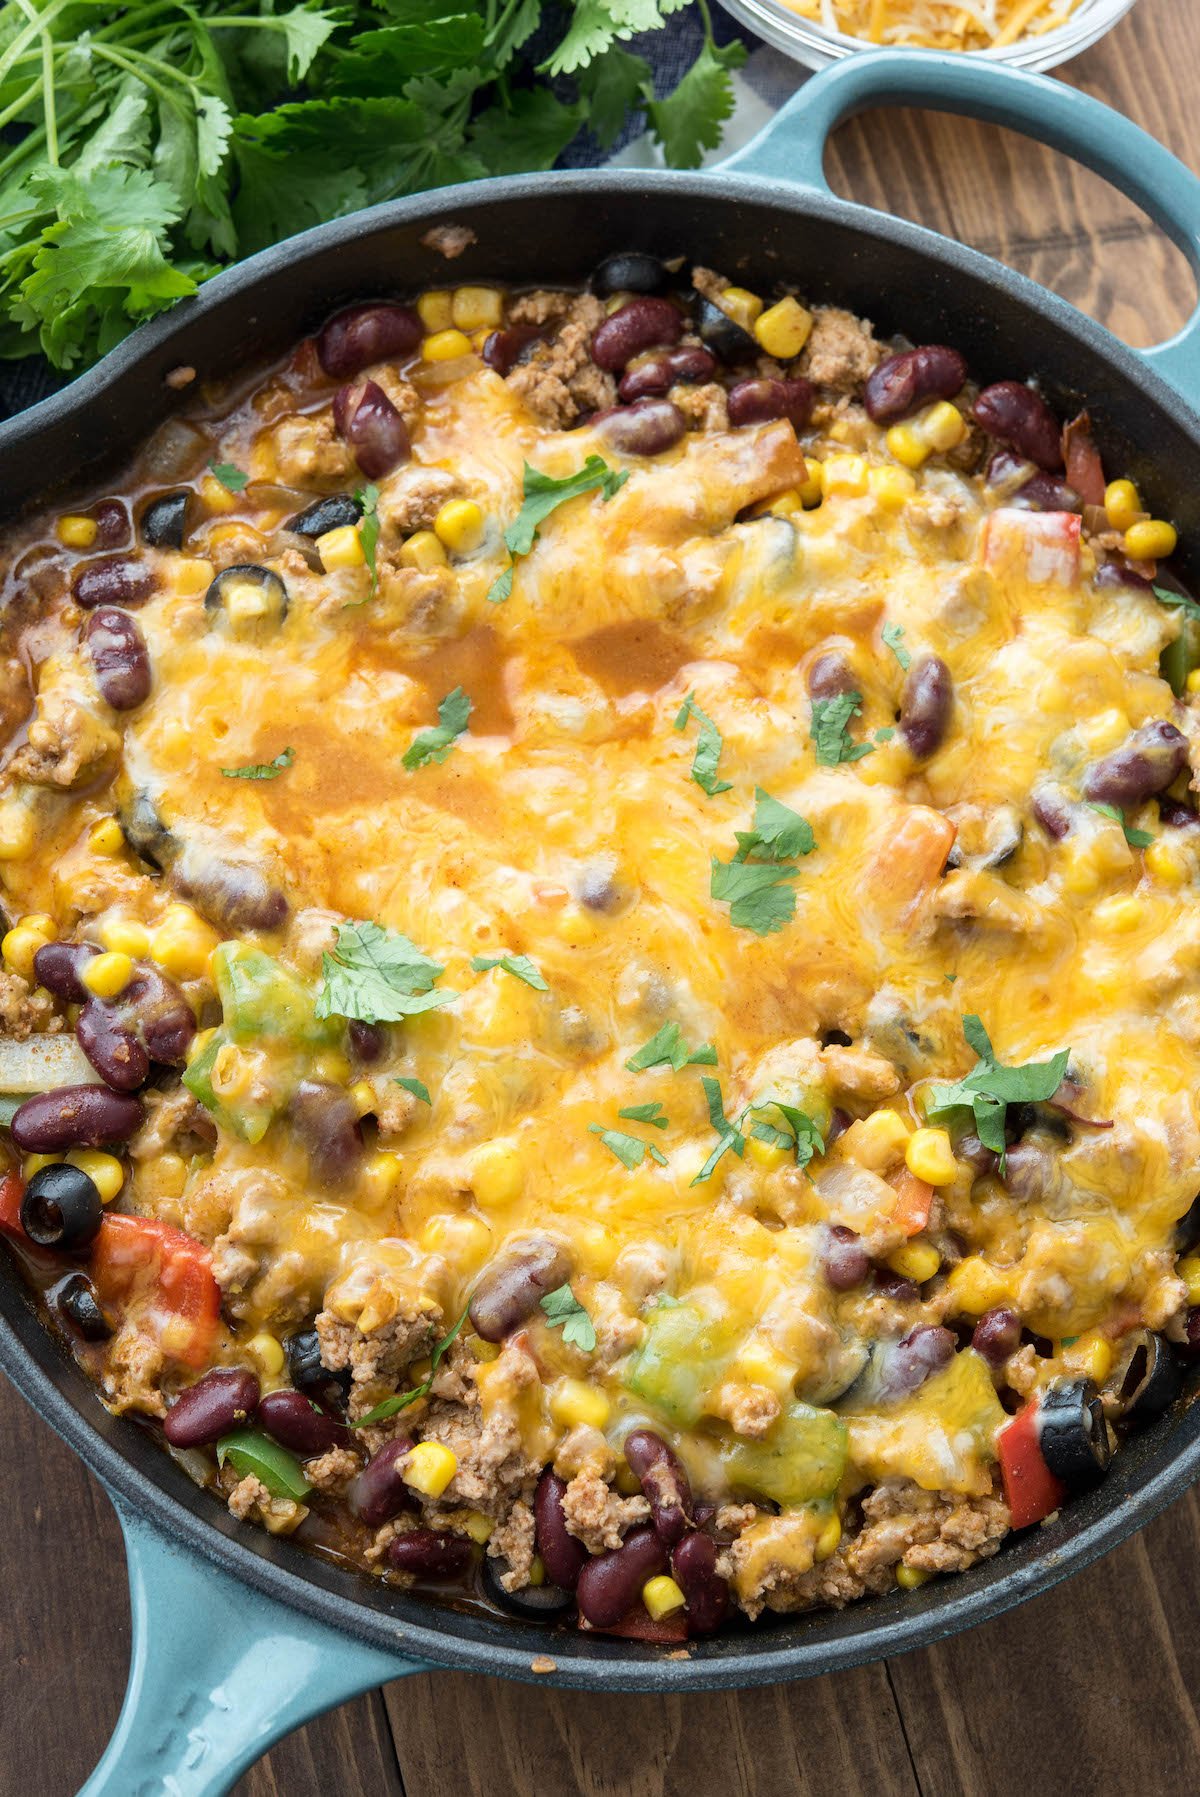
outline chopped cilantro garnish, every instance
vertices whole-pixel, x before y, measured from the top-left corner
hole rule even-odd
[[[656,1146],[628,1133],[607,1128],[599,1124],[589,1124],[589,1131],[599,1136],[603,1144],[629,1170],[635,1170],[641,1166],[647,1152],[661,1165],[667,1165],[666,1158]]]
[[[1121,825],[1127,842],[1131,847],[1142,848],[1150,846],[1155,839],[1152,833],[1126,825],[1123,810],[1114,805],[1102,802],[1090,802],[1090,808],[1113,821]]]
[[[655,1101],[621,1108],[617,1114],[621,1119],[643,1123],[659,1129],[667,1129],[669,1120],[663,1113],[662,1102]]]
[[[702,1075],[701,1082],[705,1094],[710,1122],[718,1137],[718,1142],[691,1183],[692,1186],[706,1182],[725,1153],[731,1149],[740,1157],[745,1153],[745,1138],[737,1124],[730,1121],[726,1115],[719,1080]]]
[[[883,626],[881,634],[883,643],[892,652],[902,669],[907,672],[911,664],[911,653],[903,646],[904,628],[896,623],[888,623]]]
[[[377,548],[379,532],[379,522],[377,510],[379,495],[379,488],[372,484],[355,492],[354,497],[361,507],[361,515],[358,527],[360,543],[370,578],[370,593],[373,597],[377,588]]]
[[[747,832],[735,832],[739,847],[734,862],[744,862],[751,857],[758,861],[780,863],[810,854],[815,846],[815,837],[811,826],[805,818],[760,788],[755,789],[756,806],[752,829]]]
[[[723,744],[721,735],[713,720],[697,705],[694,692],[688,694],[674,721],[674,729],[681,732],[685,729],[690,718],[694,717],[699,723],[699,731],[690,776],[710,798],[733,788],[731,782],[717,780],[717,770]]]
[[[291,765],[294,759],[294,750],[290,747],[286,747],[268,763],[258,764],[250,764],[234,768],[221,768],[220,772],[224,777],[256,780],[272,780]]]
[[[1005,1117],[1008,1104],[1043,1102],[1053,1096],[1065,1076],[1070,1050],[1061,1050],[1048,1061],[1007,1068],[998,1063],[987,1032],[978,1016],[970,1013],[963,1018],[963,1035],[978,1057],[977,1065],[961,1081],[931,1087],[926,1110],[930,1118],[955,1109],[968,1108],[973,1112],[976,1133],[981,1144],[1000,1154],[1003,1171],[1005,1148]]]
[[[425,1104],[431,1106],[431,1097],[427,1086],[421,1081],[415,1077],[397,1076],[393,1082],[406,1090],[412,1095]]]
[[[228,491],[235,494],[242,493],[249,481],[249,475],[232,464],[210,461],[208,465],[215,479]]]
[[[892,740],[896,733],[894,726],[884,726],[875,731],[874,736],[874,742],[878,744],[888,742]]]
[[[570,1285],[566,1283],[543,1297],[539,1302],[551,1328],[562,1327],[564,1343],[576,1346],[586,1353],[591,1353],[597,1345],[596,1331],[590,1315],[574,1295]]]
[[[493,956],[472,956],[471,965],[476,972],[485,972],[498,968],[523,981],[534,989],[545,992],[549,990],[548,984],[529,956],[504,954]]]
[[[469,1313],[468,1305],[448,1334],[435,1345],[430,1356],[430,1371],[420,1385],[406,1392],[383,1400],[351,1426],[361,1429],[385,1420],[428,1394],[432,1388],[434,1376],[443,1357],[460,1332]]]
[[[788,1126],[786,1130],[764,1120],[757,1120],[751,1123],[750,1132],[759,1139],[790,1149],[799,1167],[806,1167],[815,1154],[823,1154],[825,1150],[824,1137],[814,1120],[803,1110],[777,1099],[772,1098],[759,1101],[748,1107],[739,1120],[739,1125],[747,1114],[771,1110],[777,1111]]]
[[[337,926],[335,949],[322,955],[322,981],[315,1004],[316,1017],[335,1015],[368,1022],[393,1021],[449,1003],[458,994],[431,990],[445,968],[431,960],[407,936],[381,928],[371,921]]]
[[[856,691],[813,701],[810,734],[816,751],[818,765],[831,766],[858,760],[874,751],[870,744],[854,744],[849,735],[849,726],[852,718],[862,713],[862,698]]]
[[[426,766],[429,762],[444,763],[457,738],[466,730],[473,703],[460,686],[456,687],[438,705],[438,725],[419,732],[403,756],[403,766],[410,771]]]
[[[558,479],[545,475],[525,462],[523,473],[523,503],[516,519],[504,532],[505,544],[513,557],[528,555],[534,545],[541,525],[552,512],[572,498],[599,489],[605,501],[611,499],[628,478],[628,472],[613,470],[599,455],[592,453],[574,474]],[[492,584],[486,596],[491,603],[499,603],[508,598],[512,591],[513,567],[511,563]]]
[[[1175,592],[1155,583],[1152,589],[1155,596],[1162,604],[1179,609],[1187,616],[1200,621],[1200,603],[1187,594]]]
[[[711,861],[710,894],[714,900],[730,904],[730,920],[736,927],[749,929],[762,936],[778,931],[795,915],[795,895],[788,884],[798,878],[800,872],[795,866],[743,862],[736,859],[724,864],[714,856]]]
[[[693,1052],[688,1050],[678,1023],[672,1021],[665,1024],[625,1063],[627,1070],[637,1073],[662,1064],[670,1065],[677,1073],[690,1064],[717,1065],[717,1055],[714,1045],[705,1044]]]

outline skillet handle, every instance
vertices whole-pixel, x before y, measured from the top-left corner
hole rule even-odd
[[[129,1574],[133,1638],[127,1694],[111,1742],[78,1797],[224,1797],[238,1777],[280,1737],[333,1705],[379,1684],[427,1668],[363,1645],[278,1603],[172,1543],[163,1533],[114,1498],[124,1535]]]
[[[1149,214],[1182,251],[1200,280],[1200,179],[1175,156],[1121,113],[1059,81],[960,54],[912,51],[858,53],[830,66],[807,83],[751,143],[722,163],[723,169],[766,176],[826,194],[831,193],[823,171],[827,137],[849,116],[877,105],[915,105],[1008,126],[1067,154],[1104,177]],[[1200,306],[1171,341],[1139,352],[1155,371],[1200,411]]]

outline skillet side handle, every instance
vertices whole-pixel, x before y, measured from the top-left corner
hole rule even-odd
[[[1140,207],[1177,243],[1200,281],[1200,179],[1175,156],[1124,115],[1057,80],[952,53],[883,50],[846,57],[809,81],[751,143],[721,164],[723,169],[769,177],[828,194],[823,160],[828,136],[848,117],[877,105],[916,106],[977,118],[1011,128],[1067,154],[1102,176]],[[1141,353],[1149,365],[1200,411],[1200,307],[1173,339]]]
[[[425,1667],[364,1646],[264,1596],[174,1543],[118,1501],[115,1505],[124,1532],[129,1574],[133,1637],[127,1694],[111,1742],[78,1797],[224,1797],[239,1776],[280,1737],[341,1700]]]

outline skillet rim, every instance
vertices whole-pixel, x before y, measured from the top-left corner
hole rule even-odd
[[[809,1612],[808,1637],[778,1646],[778,1634],[797,1619],[695,1644],[692,1657],[675,1660],[642,1645],[556,1634],[515,1619],[483,1618],[391,1592],[389,1610],[361,1574],[343,1572],[292,1544],[248,1539],[175,1465],[149,1439],[126,1436],[119,1449],[67,1394],[67,1386],[95,1406],[95,1387],[71,1363],[35,1312],[15,1267],[0,1282],[0,1364],[18,1390],[111,1490],[168,1538],[265,1595],[355,1640],[438,1665],[564,1688],[640,1692],[750,1687],[845,1669],[938,1641],[1039,1595],[1117,1546],[1200,1478],[1200,1406],[1160,1422],[1142,1438],[1151,1463],[1110,1481],[1068,1508],[1044,1552],[1030,1535],[1010,1537],[998,1558],[913,1593],[865,1599],[842,1612]],[[287,267],[298,272],[349,242],[418,222],[433,225],[501,199],[536,201],[550,194],[591,199],[599,192],[769,203],[775,210],[850,227],[879,244],[891,243],[972,275],[1032,314],[1073,336],[1200,447],[1200,418],[1144,358],[1065,300],[990,258],[931,230],[820,191],[745,173],[592,170],[492,179],[382,204],[273,245],[214,278],[193,298],[143,326],[79,379],[0,426],[0,459],[35,447],[40,433],[85,415],[134,368],[186,361],[186,338],[198,322],[250,296],[261,281]],[[535,1675],[529,1661],[546,1653],[557,1659],[555,1672]],[[1170,1453],[1175,1433],[1191,1438]]]

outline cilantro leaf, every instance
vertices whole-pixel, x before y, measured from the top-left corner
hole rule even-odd
[[[250,764],[234,768],[221,768],[220,772],[224,777],[257,780],[270,780],[276,778],[282,771],[291,766],[294,759],[294,750],[290,747],[285,747],[271,762],[263,764]]]
[[[563,1342],[579,1347],[585,1353],[593,1352],[597,1344],[597,1335],[590,1315],[575,1297],[570,1285],[566,1283],[543,1297],[539,1302],[551,1328],[563,1327]]]
[[[383,1400],[351,1426],[362,1429],[388,1419],[413,1403],[429,1394],[432,1388],[434,1377],[442,1359],[460,1332],[469,1314],[469,1304],[447,1335],[434,1346],[430,1356],[430,1370],[423,1383],[408,1391]]]
[[[589,1132],[598,1135],[604,1145],[629,1170],[636,1170],[643,1162],[647,1152],[661,1165],[667,1165],[666,1159],[656,1146],[627,1133],[607,1128],[599,1124],[589,1124]]]
[[[249,482],[249,475],[232,464],[210,461],[208,465],[215,479],[231,493],[237,494],[243,491]]]
[[[1008,1104],[1043,1102],[1053,1097],[1066,1073],[1070,1050],[1061,1050],[1048,1061],[1007,1068],[996,1060],[992,1044],[980,1019],[972,1013],[963,1018],[963,1036],[979,1057],[976,1066],[963,1079],[949,1084],[938,1084],[931,1086],[925,1112],[930,1118],[958,1109],[970,1109],[975,1119],[975,1132],[982,1144],[1000,1154],[1003,1172],[1005,1149],[1005,1117]]]
[[[587,126],[604,150],[611,150],[622,132],[630,109],[641,104],[652,89],[650,65],[644,58],[626,51],[618,44],[613,44],[581,72],[579,86],[587,108]]]
[[[826,767],[857,760],[873,752],[869,744],[854,744],[849,735],[850,720],[862,712],[862,696],[855,691],[813,701],[810,735],[815,746],[817,763]]]
[[[1167,606],[1178,608],[1188,617],[1200,620],[1200,603],[1187,594],[1175,592],[1155,583],[1151,589],[1159,602]]]
[[[721,1158],[731,1149],[741,1158],[745,1153],[745,1138],[737,1124],[731,1122],[725,1114],[723,1098],[719,1081],[709,1076],[702,1076],[701,1083],[705,1094],[710,1123],[718,1136],[718,1142],[697,1174],[689,1184],[693,1186],[704,1183],[710,1178]]]
[[[797,1165],[802,1168],[807,1166],[815,1154],[823,1154],[825,1150],[824,1136],[815,1121],[803,1110],[777,1099],[763,1099],[748,1107],[746,1111],[756,1113],[773,1109],[781,1115],[789,1127],[786,1131],[764,1121],[756,1121],[751,1124],[751,1133],[761,1140],[769,1141],[788,1148],[794,1155]]]
[[[735,832],[739,847],[734,862],[744,862],[751,856],[760,861],[785,862],[811,853],[816,845],[812,827],[802,816],[767,793],[761,788],[755,788],[756,807],[752,829],[748,832]]]
[[[424,767],[431,761],[440,764],[445,762],[457,738],[466,731],[473,703],[460,687],[455,687],[438,705],[438,725],[419,732],[402,757],[403,766],[410,771]]]
[[[722,129],[734,109],[734,96],[730,73],[746,61],[746,49],[736,40],[721,48],[708,37],[695,60],[671,94],[648,101],[646,110],[654,136],[662,146],[668,163],[678,167],[698,167],[705,151],[715,149],[721,141]]]
[[[761,936],[777,932],[795,916],[795,895],[788,884],[799,877],[799,869],[789,865],[750,863],[735,859],[724,864],[715,856],[711,860],[710,895],[713,899],[730,905],[730,920],[735,927],[748,929]]]
[[[658,1065],[670,1065],[677,1073],[689,1064],[717,1065],[716,1049],[709,1043],[690,1053],[678,1023],[672,1021],[662,1025],[648,1041],[625,1062],[626,1069],[633,1072],[644,1071]]]
[[[669,1119],[662,1112],[663,1108],[661,1102],[655,1101],[647,1103],[625,1107],[617,1111],[620,1119],[641,1122],[659,1129],[668,1128]]]
[[[427,1086],[416,1077],[396,1076],[393,1082],[406,1090],[426,1105],[431,1106],[431,1097]]]
[[[1120,824],[1128,844],[1136,848],[1145,848],[1151,845],[1155,839],[1153,833],[1126,825],[1123,810],[1115,805],[1103,802],[1089,802],[1089,807],[1098,813]]]
[[[475,118],[467,135],[471,151],[478,156],[490,176],[536,169],[549,169],[586,121],[582,103],[564,103],[550,89],[518,89],[506,103],[489,107]]]
[[[695,717],[700,725],[691,771],[692,778],[710,798],[733,788],[731,782],[717,780],[717,770],[723,744],[721,735],[713,720],[698,706],[694,692],[688,694],[674,722],[675,731],[683,731],[691,717]]]
[[[526,555],[531,551],[541,525],[552,512],[569,500],[598,489],[605,501],[610,500],[629,478],[628,471],[614,471],[598,454],[592,453],[574,474],[558,479],[545,475],[526,462],[523,471],[523,504],[517,517],[504,533],[506,545],[513,555]]]
[[[488,602],[494,604],[501,604],[510,597],[512,592],[514,575],[514,566],[511,562],[492,583],[485,596]]]
[[[900,624],[888,623],[883,626],[881,635],[884,645],[891,650],[902,670],[907,672],[911,665],[912,655],[903,645],[904,629]]]
[[[374,595],[377,589],[377,549],[379,533],[378,504],[379,488],[372,484],[355,491],[354,498],[362,510],[358,527],[360,543],[370,578],[370,595]]]
[[[491,956],[480,955],[472,957],[471,966],[476,972],[484,972],[498,968],[516,977],[538,991],[549,991],[548,984],[534,962],[526,955],[505,955]]]
[[[449,1003],[458,995],[449,991],[437,993],[431,990],[445,968],[428,958],[409,938],[368,921],[337,926],[335,949],[324,953],[322,960],[322,981],[315,1004],[315,1015],[320,1018],[336,1015],[372,1023],[394,1021]]]

